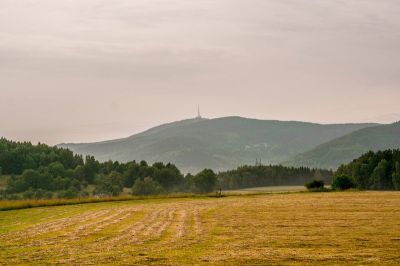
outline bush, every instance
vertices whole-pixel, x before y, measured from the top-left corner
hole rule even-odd
[[[355,187],[355,185],[353,179],[350,177],[345,175],[336,176],[332,184],[332,187],[337,190],[345,190],[350,189]]]
[[[35,191],[34,198],[37,199],[50,199],[54,196],[53,195],[50,191],[47,191],[42,189],[38,189]]]
[[[6,197],[7,200],[21,200],[22,198],[20,195],[16,194],[7,194]]]
[[[320,180],[315,180],[311,182],[305,184],[305,187],[310,191],[323,191],[324,189],[324,181]]]
[[[38,189],[34,191],[34,197],[32,198],[36,199],[40,199],[44,198],[44,196],[46,192],[46,191],[42,189]]]
[[[115,172],[112,172],[108,175],[99,175],[96,179],[96,187],[94,193],[94,194],[99,195],[116,196],[120,195],[123,190],[122,181],[122,177],[120,173],[113,171]]]
[[[7,198],[7,194],[6,190],[2,189],[0,189],[0,200],[3,200]],[[1,166],[0,168],[1,170]]]
[[[35,191],[31,188],[29,188],[29,189],[23,192],[22,197],[25,199],[31,199],[35,198]]]
[[[73,188],[68,188],[70,189],[60,192],[59,192],[58,196],[59,198],[63,198],[68,199],[77,198],[78,194],[77,190]]]
[[[53,193],[49,191],[46,191],[43,196],[44,199],[52,199],[53,197]]]
[[[84,191],[80,191],[78,194],[78,197],[81,198],[88,198],[90,196],[89,192],[82,190]]]
[[[156,195],[161,194],[165,192],[161,185],[156,181],[149,177],[147,177],[142,180],[140,179],[136,179],[135,183],[132,188],[132,194],[137,195]]]

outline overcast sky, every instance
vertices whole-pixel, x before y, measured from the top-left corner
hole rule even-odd
[[[11,139],[38,141],[49,143],[95,141],[127,136],[162,123],[194,117],[199,103],[204,117],[217,117],[235,115],[264,119],[297,120],[327,123],[366,121],[389,122],[400,119],[400,0],[56,0],[0,0],[0,135]]]

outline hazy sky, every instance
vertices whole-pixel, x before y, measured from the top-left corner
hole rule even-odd
[[[203,116],[212,117],[235,115],[265,119],[298,120],[326,123],[364,121],[389,122],[400,119],[400,0],[0,0],[0,135],[17,140],[41,141],[51,144],[63,142],[92,141],[127,136],[158,124],[196,116],[197,103],[201,105]]]

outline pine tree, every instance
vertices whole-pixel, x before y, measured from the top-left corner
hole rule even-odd
[[[400,162],[396,162],[395,166],[395,170],[392,176],[392,180],[395,190],[400,190]]]
[[[371,188],[375,190],[380,190],[385,189],[386,171],[387,173],[388,162],[384,159],[382,159],[374,170],[372,176],[372,186]]]

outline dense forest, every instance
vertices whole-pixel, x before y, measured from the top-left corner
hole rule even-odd
[[[267,186],[301,185],[302,185],[313,180],[322,180],[326,183],[331,183],[333,172],[327,170],[315,169],[311,169],[303,167],[298,168],[281,166],[281,165],[274,166],[270,165],[269,166],[263,165],[257,165],[255,166],[244,166],[240,167],[235,170],[219,173],[218,177],[219,185],[224,189],[236,189],[256,187]]]
[[[348,164],[340,166],[335,175],[335,179],[346,177],[349,177],[357,188],[365,190],[400,190],[400,150],[384,150],[386,151],[369,152]]]
[[[130,188],[132,193],[140,195],[155,194],[183,191],[204,193],[213,190],[216,183],[216,175],[210,170],[205,170],[194,176],[189,175],[185,178],[176,166],[172,164],[155,163],[149,166],[145,161],[122,163],[112,161],[102,162],[97,161],[93,156],[84,156],[76,155],[67,149],[52,147],[43,144],[33,145],[28,142],[14,142],[1,138],[0,143],[0,176],[7,181],[4,189],[0,189],[1,198],[11,199],[26,198],[50,198],[54,197],[67,198],[95,196],[117,196],[126,188]]]
[[[114,161],[99,162],[92,156],[85,156],[77,155],[67,149],[48,146],[44,144],[33,145],[28,142],[15,142],[2,138],[0,142],[0,174],[2,181],[6,180],[5,185],[0,187],[0,194],[2,199],[35,198],[51,198],[55,197],[66,198],[97,196],[116,196],[121,194],[124,190],[137,195],[144,195],[180,192],[208,193],[217,188],[232,189],[262,186],[287,185],[301,185],[313,179],[322,179],[329,182],[333,172],[323,170],[313,170],[306,168],[298,168],[278,166],[242,166],[236,170],[215,174],[212,170],[206,169],[195,175],[189,174],[184,176],[174,164],[155,163],[149,166],[146,161],[121,163]]]
[[[43,144],[33,145],[28,142],[15,142],[0,138],[0,199],[40,198],[69,198],[95,196],[119,196],[123,191],[138,195],[144,195],[183,192],[206,193],[211,192],[216,189],[236,189],[266,186],[303,185],[313,180],[320,180],[330,184],[334,173],[328,170],[268,165],[242,166],[237,169],[216,174],[212,170],[206,169],[195,175],[189,174],[184,176],[176,166],[170,163],[166,164],[160,162],[149,165],[146,161],[121,163],[114,161],[99,162],[92,156],[85,156],[77,155],[68,149],[53,147]],[[347,177],[358,189],[389,190],[400,190],[400,150],[388,150],[379,152],[370,152],[349,164],[341,166],[335,174],[334,179],[338,180]]]

